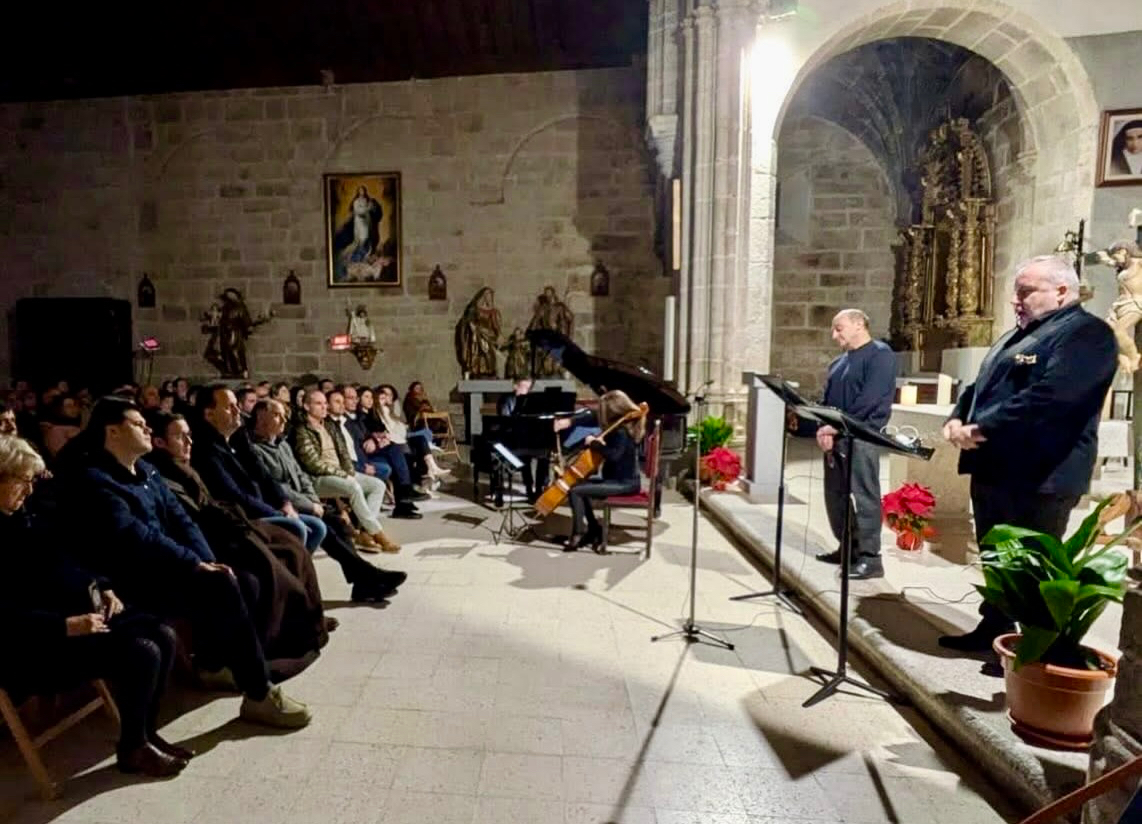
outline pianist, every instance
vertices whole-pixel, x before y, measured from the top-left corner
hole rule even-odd
[[[550,458],[545,456],[532,458],[522,457],[524,463],[521,473],[524,483],[528,502],[533,505],[550,480]],[[530,393],[533,385],[533,379],[529,377],[519,377],[514,381],[512,393],[502,396],[497,405],[497,413],[501,416],[510,417],[523,412],[523,404],[520,399]]]
[[[600,478],[587,479],[571,487],[568,495],[572,514],[572,530],[563,548],[565,552],[576,551],[580,546],[589,544],[595,552],[601,552],[603,544],[602,530],[594,514],[590,499],[639,493],[641,486],[636,445],[641,442],[645,434],[645,417],[638,417],[617,427],[603,438],[596,433],[585,436],[586,447],[598,451],[604,459]],[[614,390],[604,394],[600,399],[599,408],[600,423],[604,429],[629,412],[638,411],[639,407],[622,391]]]

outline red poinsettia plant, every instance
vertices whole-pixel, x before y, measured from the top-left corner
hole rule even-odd
[[[912,550],[921,549],[924,540],[934,537],[935,532],[929,523],[929,517],[935,505],[935,499],[930,489],[922,485],[913,483],[905,483],[898,489],[882,497],[882,509],[885,521],[890,528],[897,533],[897,546],[903,549]]]
[[[741,461],[738,455],[726,447],[716,447],[701,458],[702,474],[707,476],[713,489],[718,490],[725,490],[727,486],[737,480],[741,472]]]

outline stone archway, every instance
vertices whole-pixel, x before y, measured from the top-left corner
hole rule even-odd
[[[771,267],[774,223],[771,189],[778,162],[775,144],[789,105],[806,79],[828,60],[858,46],[884,39],[913,36],[946,41],[970,50],[994,64],[1008,79],[1023,130],[1022,152],[1014,159],[1028,185],[1015,254],[1025,256],[1049,252],[1080,219],[1090,217],[1093,203],[1093,178],[1097,144],[1098,110],[1088,76],[1070,47],[1027,15],[999,3],[983,8],[967,0],[908,0],[883,7],[846,26],[818,46],[800,68],[772,122],[755,122],[751,168],[751,282],[763,276],[772,288],[772,273],[760,271]],[[1009,292],[1009,272],[997,272],[996,296]],[[997,330],[1007,326],[1006,305],[997,297]]]

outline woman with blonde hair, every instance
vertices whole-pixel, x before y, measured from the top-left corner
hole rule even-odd
[[[601,471],[601,478],[582,481],[571,488],[568,497],[572,513],[572,531],[562,549],[566,552],[576,551],[582,544],[590,544],[595,552],[601,552],[603,543],[602,530],[594,514],[590,500],[637,493],[641,488],[637,448],[645,435],[645,417],[638,406],[623,391],[613,390],[601,396],[599,406],[599,422],[604,431],[628,413],[637,412],[638,416],[621,424],[605,436],[588,435],[585,440],[586,447],[598,451],[604,460]]]
[[[157,732],[157,710],[173,661],[176,641],[173,631],[153,616],[124,606],[105,580],[81,568],[57,549],[58,538],[23,506],[44,469],[43,459],[26,440],[12,436],[0,436],[0,544],[3,548],[7,587],[0,605],[0,619],[9,629],[0,684],[19,700],[30,695],[59,692],[95,678],[108,678],[121,717],[117,765],[121,771],[159,777],[175,775],[185,767],[193,752],[164,740]]]

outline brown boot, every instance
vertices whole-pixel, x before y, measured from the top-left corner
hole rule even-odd
[[[396,553],[401,550],[401,546],[387,537],[381,530],[371,536],[374,541],[378,544],[383,552],[390,553]]]
[[[375,554],[381,552],[381,546],[367,533],[361,530],[354,535],[353,541],[356,547],[363,552]]]

